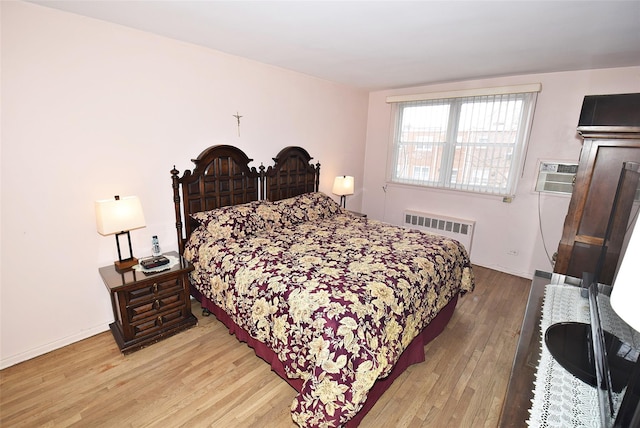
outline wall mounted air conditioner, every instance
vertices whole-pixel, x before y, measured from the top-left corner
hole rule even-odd
[[[544,192],[571,195],[573,188],[578,168],[578,163],[570,163],[547,161],[540,161],[539,166],[538,177],[536,182],[535,191],[540,192]]]

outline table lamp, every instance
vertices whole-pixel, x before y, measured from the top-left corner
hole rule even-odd
[[[610,303],[612,308],[618,315],[623,320],[636,331],[640,332],[640,310],[639,306],[640,298],[640,274],[638,268],[638,263],[640,260],[640,220],[637,220],[629,240],[613,282],[613,286],[610,298]]]
[[[346,195],[352,195],[354,192],[354,176],[346,176],[338,176],[335,178],[332,193],[340,196],[340,205],[344,208],[346,208]]]
[[[118,260],[114,262],[116,269],[120,271],[128,269],[137,264],[138,260],[133,256],[129,231],[135,229],[145,227],[145,219],[140,201],[137,196],[131,196],[122,198],[116,195],[113,199],[99,200],[95,202],[96,219],[97,229],[98,233],[105,236],[115,234],[118,254]],[[124,259],[122,257],[119,240],[120,235],[127,235],[129,251],[129,257]]]

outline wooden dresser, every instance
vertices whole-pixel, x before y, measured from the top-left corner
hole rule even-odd
[[[529,411],[533,394],[533,387],[540,353],[541,337],[540,324],[542,313],[542,305],[545,292],[545,286],[551,282],[552,274],[540,271],[536,271],[532,282],[528,301],[514,360],[499,424],[500,427],[526,427],[525,421],[529,418]]]
[[[109,327],[122,353],[128,353],[193,326],[197,323],[197,319],[191,312],[188,273],[195,268],[175,252],[166,253],[179,259],[178,263],[165,271],[149,274],[131,269],[123,272],[117,271],[113,265],[103,267],[98,270],[110,294],[114,313],[114,321]]]

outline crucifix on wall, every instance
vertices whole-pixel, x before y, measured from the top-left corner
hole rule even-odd
[[[239,114],[237,111],[235,115],[232,116],[235,117],[237,119],[238,135],[239,138],[240,136],[240,119],[244,116],[239,115]]]

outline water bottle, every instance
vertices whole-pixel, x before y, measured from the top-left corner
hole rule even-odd
[[[161,255],[161,251],[158,238],[155,234],[152,238],[152,254],[153,256],[157,256]]]

